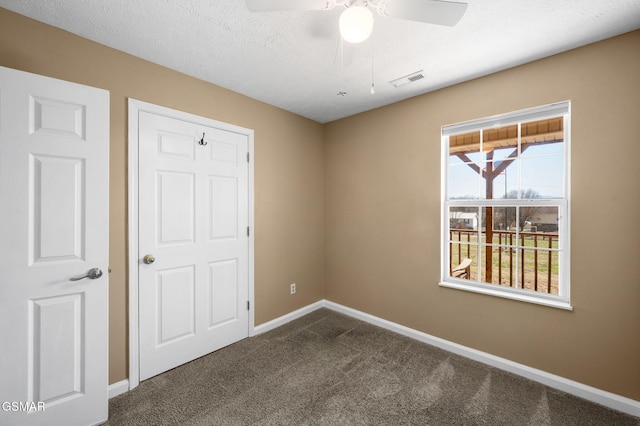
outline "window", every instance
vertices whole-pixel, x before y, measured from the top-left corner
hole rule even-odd
[[[442,214],[442,263],[441,286],[449,287],[569,309],[569,167],[570,102],[554,104],[442,127],[443,160],[442,173],[443,209]]]

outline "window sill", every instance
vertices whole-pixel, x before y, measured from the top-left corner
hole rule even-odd
[[[494,296],[525,302],[532,303],[555,308],[572,311],[573,309],[569,302],[553,296],[532,295],[521,291],[503,287],[492,288],[493,286],[478,284],[468,284],[464,282],[450,281],[443,281],[438,284],[444,287]]]

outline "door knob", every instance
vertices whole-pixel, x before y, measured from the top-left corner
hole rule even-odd
[[[92,279],[96,279],[100,278],[103,274],[102,270],[98,268],[91,268],[85,275],[77,277],[73,277],[68,280],[73,281],[78,281],[87,278]]]
[[[146,264],[152,264],[155,262],[155,258],[153,255],[149,254],[148,254],[144,256],[143,261]]]

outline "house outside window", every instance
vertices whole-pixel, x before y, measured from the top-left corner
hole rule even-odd
[[[569,188],[570,103],[568,101],[442,127],[442,261],[441,286],[487,294],[561,308],[570,309],[569,266]]]

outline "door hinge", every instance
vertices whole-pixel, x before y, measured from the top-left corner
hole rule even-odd
[[[250,160],[250,154],[251,153],[247,152],[247,161],[249,164]]]
[[[250,308],[250,301],[247,301],[247,309],[249,312]]]
[[[251,236],[250,235],[250,227],[247,227],[247,237]]]

